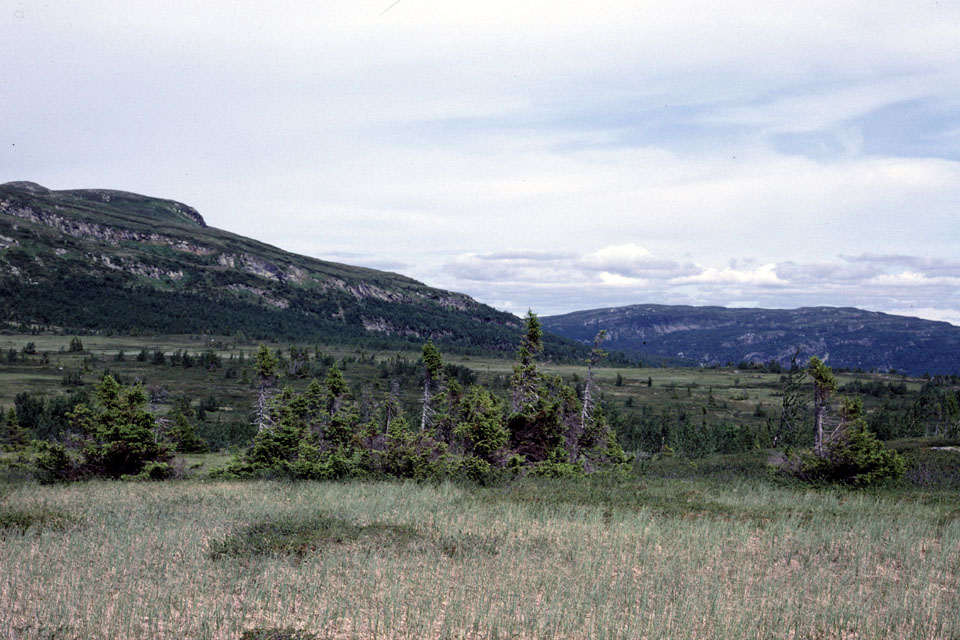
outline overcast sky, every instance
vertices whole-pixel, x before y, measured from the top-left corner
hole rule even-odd
[[[637,303],[781,307],[817,305],[853,306],[960,323],[960,1],[621,1],[362,0],[297,2],[225,1],[0,0],[0,181],[31,180],[54,189],[113,188],[175,199],[196,207],[210,224],[310,256],[401,272],[434,286],[461,291],[503,310],[548,314]]]

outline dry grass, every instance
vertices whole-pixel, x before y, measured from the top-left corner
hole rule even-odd
[[[96,483],[60,487],[16,486],[4,499],[5,508],[27,510],[39,505],[82,523],[68,528],[32,528],[0,536],[0,638],[237,638],[253,629],[299,631],[321,638],[853,638],[955,638],[959,636],[960,520],[939,507],[859,495],[805,492],[766,485],[700,486],[703,498],[725,507],[718,518],[693,512],[665,515],[648,509],[554,503],[546,505],[507,499],[501,490],[385,483],[320,484],[206,483],[192,481],[166,484]],[[318,534],[288,555],[283,545],[245,554],[241,536],[268,521],[300,523],[297,535],[309,530],[309,522],[334,523],[345,532],[333,537]],[[241,540],[229,557],[210,553],[225,540]],[[738,512],[769,514],[769,518],[736,517]]]

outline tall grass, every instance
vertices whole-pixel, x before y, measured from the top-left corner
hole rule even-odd
[[[32,526],[0,531],[0,638],[240,638],[245,631],[276,629],[324,638],[913,638],[960,638],[960,525],[955,501],[920,500],[910,497],[812,491],[757,482],[652,479],[595,485],[578,494],[562,483],[543,482],[491,488],[385,483],[90,483],[54,487],[25,484],[12,488],[0,506],[13,511],[67,514],[71,527]],[[259,544],[249,537],[270,523],[280,523],[270,535],[294,535],[293,546]]]

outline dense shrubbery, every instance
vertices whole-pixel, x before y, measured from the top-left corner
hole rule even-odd
[[[96,477],[119,478],[125,476],[136,476],[151,479],[161,479],[169,476],[172,470],[168,463],[172,456],[170,448],[157,441],[154,416],[145,410],[146,396],[141,386],[123,387],[110,376],[105,376],[98,387],[96,401],[92,407],[81,403],[68,415],[71,430],[74,434],[73,446],[45,441],[34,442],[38,452],[35,462],[42,482],[51,482]]]
[[[550,476],[578,475],[628,461],[600,410],[584,409],[574,390],[558,379],[548,380],[539,372],[535,361],[542,336],[537,319],[531,313],[511,383],[513,402],[509,409],[488,390],[475,384],[465,389],[457,380],[447,378],[438,350],[429,342],[424,346],[422,415],[419,425],[413,426],[403,417],[393,394],[361,415],[338,368],[332,366],[323,385],[315,380],[302,395],[285,388],[268,403],[251,447],[218,473],[221,477],[280,476],[308,479],[388,476],[415,479],[461,477],[483,482],[498,476],[528,472]]]
[[[901,478],[906,470],[906,462],[902,455],[886,446],[861,422],[848,430],[834,443],[827,448],[824,456],[805,456],[802,460],[798,475],[805,480],[837,483],[859,487],[863,487]]]

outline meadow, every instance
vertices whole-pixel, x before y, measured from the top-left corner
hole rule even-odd
[[[675,479],[669,465],[623,476],[573,481],[528,479],[489,487],[391,482],[300,483],[204,481],[201,476],[163,483],[91,482],[54,486],[18,482],[0,485],[0,638],[64,640],[78,638],[304,639],[309,638],[749,638],[816,639],[884,638],[947,639],[960,637],[960,502],[955,491],[888,490],[873,493],[818,489],[775,481],[764,475],[762,455],[749,462],[754,474],[705,472]]]

